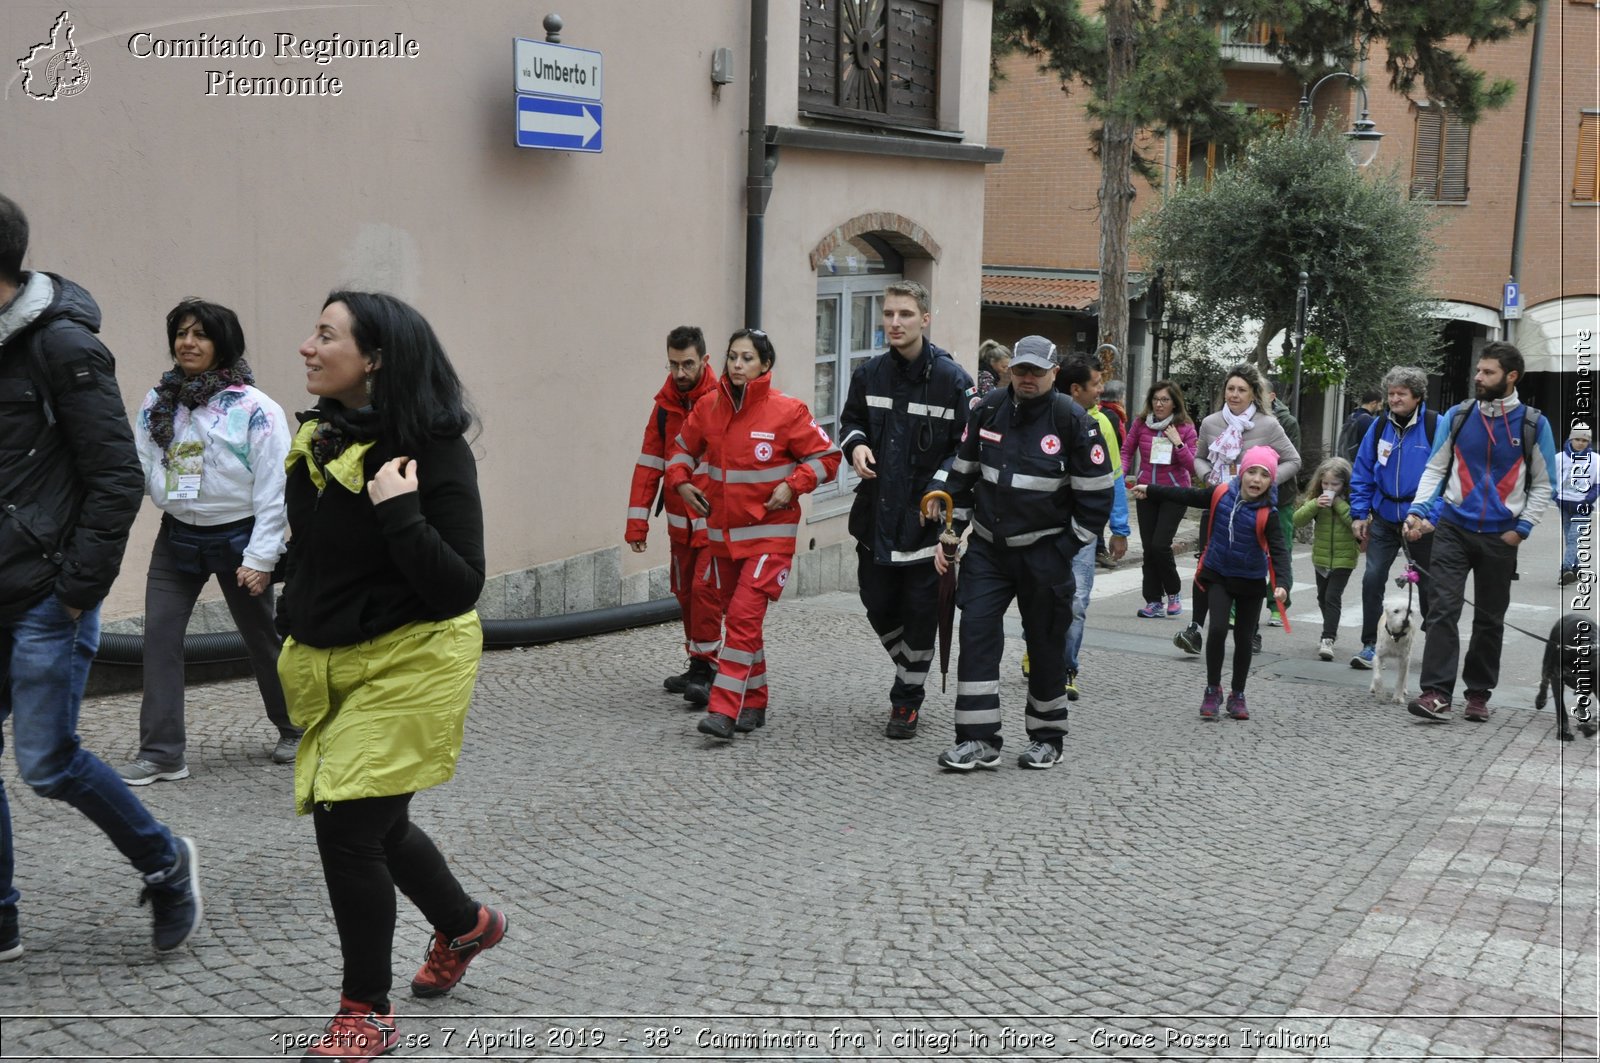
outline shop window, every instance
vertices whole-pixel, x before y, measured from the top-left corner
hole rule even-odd
[[[937,89],[941,2],[937,0],[801,0],[799,104],[803,113],[919,128],[935,128],[937,117]]]
[[[1417,110],[1410,195],[1412,199],[1440,202],[1466,202],[1468,195],[1468,170],[1470,139],[1470,127],[1456,115],[1441,107],[1419,103]]]

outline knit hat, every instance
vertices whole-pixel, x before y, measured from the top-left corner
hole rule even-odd
[[[1019,340],[1012,350],[1011,366],[1025,365],[1045,369],[1056,368],[1056,345],[1044,337],[1036,335],[1030,335]]]
[[[1592,439],[1592,431],[1589,425],[1585,422],[1577,422],[1572,427],[1568,437],[1574,438],[1578,437]]]
[[[1266,468],[1275,483],[1277,475],[1279,463],[1278,453],[1271,446],[1255,446],[1245,451],[1242,455],[1239,462],[1239,469],[1241,473],[1254,466],[1260,466]]]

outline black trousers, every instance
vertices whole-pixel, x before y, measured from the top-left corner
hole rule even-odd
[[[869,621],[896,667],[896,676],[889,693],[891,706],[918,709],[924,700],[926,680],[934,657],[937,630],[939,576],[931,559],[904,565],[877,564],[869,550],[857,545],[859,593]]]
[[[392,983],[391,959],[396,918],[396,888],[414,903],[434,929],[453,939],[473,929],[479,906],[465,893],[430,837],[408,819],[408,809],[412,793],[314,805],[313,815],[316,837],[340,941],[343,963],[342,993],[347,997],[385,1008]]]
[[[1504,633],[1504,621],[1511,597],[1511,582],[1516,570],[1517,548],[1504,542],[1499,535],[1474,533],[1443,521],[1435,529],[1430,560],[1431,592],[1425,616],[1425,640],[1419,680],[1421,688],[1453,696],[1460,653],[1459,625],[1467,576],[1473,575],[1474,619],[1461,680],[1466,690],[1492,691],[1497,686]]]
[[[1336,639],[1342,612],[1342,597],[1354,569],[1317,570],[1316,579],[1318,602],[1323,622],[1321,637],[1327,639]]]
[[[1004,648],[1004,617],[1014,598],[1019,606],[1030,664],[1025,720],[1028,739],[1061,746],[1067,731],[1068,699],[1065,693],[1065,645],[1075,588],[1071,562],[1076,548],[1093,549],[1093,544],[1079,544],[1069,531],[1023,547],[1005,547],[973,536],[960,569],[957,602],[961,610],[958,684],[954,715],[957,742],[978,739],[1001,748],[1000,663]]]
[[[1252,639],[1258,628],[1261,608],[1267,593],[1266,581],[1224,577],[1202,570],[1195,578],[1205,585],[1209,623],[1204,645],[1208,686],[1220,686],[1228,632],[1230,609],[1233,614],[1234,654],[1230,690],[1244,692],[1253,655]]]
[[[1143,600],[1147,603],[1161,601],[1164,595],[1175,595],[1181,592],[1181,581],[1178,573],[1172,544],[1177,530],[1187,510],[1184,504],[1171,501],[1158,501],[1146,498],[1135,501],[1136,515],[1143,554],[1142,573]]]

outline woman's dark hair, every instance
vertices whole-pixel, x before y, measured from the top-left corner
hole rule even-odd
[[[166,315],[166,332],[170,355],[176,362],[175,347],[177,331],[189,317],[193,317],[213,344],[215,351],[215,369],[232,368],[244,355],[246,347],[241,325],[235,312],[225,306],[188,296]]]
[[[335,290],[325,299],[324,308],[336,302],[344,305],[350,315],[352,336],[362,354],[374,360],[372,403],[378,416],[382,434],[402,449],[419,449],[432,439],[446,439],[465,434],[474,419],[460,380],[429,323],[413,307],[390,294]]]
[[[730,337],[727,345],[730,350],[733,342],[742,338],[749,339],[754,347],[763,366],[769,370],[775,365],[776,357],[775,350],[767,334],[762,330],[750,328],[744,328],[734,332]]]
[[[1173,425],[1180,425],[1190,423],[1191,419],[1187,411],[1182,391],[1175,381],[1165,379],[1154,382],[1147,391],[1143,409],[1139,415],[1143,419],[1152,416],[1152,403],[1157,392],[1164,390],[1171,396],[1173,404]]]

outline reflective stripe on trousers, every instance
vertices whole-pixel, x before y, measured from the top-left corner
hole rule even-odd
[[[1000,666],[1004,650],[1004,616],[1013,598],[1021,611],[1030,663],[1025,721],[1028,739],[1060,744],[1067,732],[1068,702],[1065,692],[1064,642],[1071,619],[1073,583],[1068,540],[1058,536],[1021,548],[1000,547],[978,538],[971,541],[960,572],[958,590],[961,619],[955,723],[956,741],[975,739],[1001,746]]]
[[[672,543],[670,565],[671,589],[680,604],[687,653],[691,658],[714,659],[721,644],[722,611],[721,596],[709,576],[713,557],[708,547],[695,548],[687,544]]]
[[[714,556],[711,584],[720,588],[724,620],[724,638],[718,658],[718,673],[711,686],[709,711],[737,718],[740,709],[765,709],[768,702],[767,678],[764,653],[764,619],[768,605],[781,594],[792,560],[790,555],[765,554],[743,559]]]
[[[858,581],[860,597],[869,621],[897,670],[889,692],[890,707],[919,708],[924,699],[926,681],[934,659],[938,617],[938,595],[939,577],[931,560],[907,565],[883,565],[876,563],[869,551],[858,546]]]

